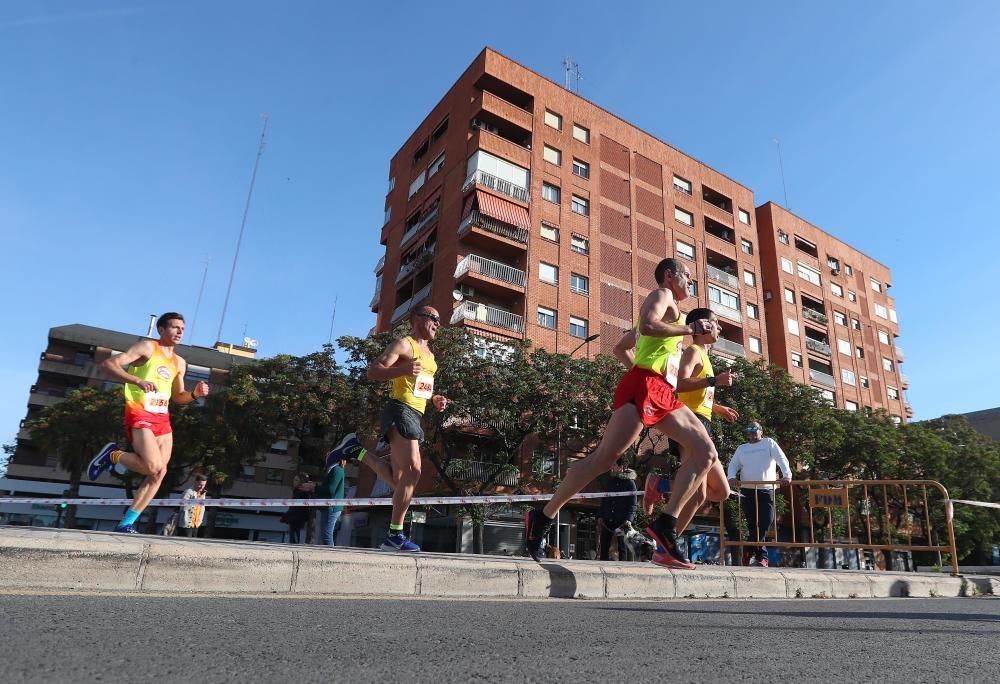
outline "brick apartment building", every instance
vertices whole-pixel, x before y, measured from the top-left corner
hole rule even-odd
[[[899,368],[904,359],[903,350],[895,344],[899,331],[894,299],[888,293],[892,283],[890,269],[871,258],[770,201],[755,209],[763,270],[765,319],[768,332],[769,361],[786,369],[796,381],[813,386],[840,409],[857,410],[886,409],[899,423],[912,416],[912,408],[903,395],[909,383]]]

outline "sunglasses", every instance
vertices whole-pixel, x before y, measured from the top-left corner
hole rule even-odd
[[[426,318],[436,323],[440,323],[440,318],[437,314],[420,313],[416,314],[421,317]]]
[[[747,426],[745,429],[746,432],[754,432],[762,430],[763,429],[759,426]]]

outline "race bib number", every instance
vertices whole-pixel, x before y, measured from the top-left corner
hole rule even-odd
[[[667,359],[665,373],[665,378],[667,382],[671,387],[676,388],[677,386],[679,370],[679,365],[681,357],[679,353],[669,354]]]
[[[144,397],[144,410],[149,413],[160,414],[164,414],[168,412],[170,396],[166,394],[157,392],[145,392]]]
[[[416,377],[414,384],[413,393],[414,397],[422,399],[431,399],[433,395],[434,380],[432,375],[421,374]]]
[[[706,390],[705,397],[703,401],[703,407],[711,411],[714,403],[714,399],[715,387],[707,387]]]

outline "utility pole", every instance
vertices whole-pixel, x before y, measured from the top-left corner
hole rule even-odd
[[[189,337],[190,342],[187,344],[194,344],[194,335],[197,323],[204,290],[206,282],[209,261],[207,258],[204,263],[203,278],[202,278],[197,300],[196,306]]]
[[[268,114],[262,114],[263,124],[247,197],[232,266],[217,335],[217,341],[222,341],[222,333],[237,264],[249,209],[260,159],[264,151],[268,121]]]
[[[336,295],[335,298],[330,323],[330,327],[328,339],[328,344],[332,344],[332,339],[337,306],[338,297]]]

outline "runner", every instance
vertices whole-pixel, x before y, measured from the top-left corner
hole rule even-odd
[[[706,348],[718,340],[720,328],[717,316],[709,308],[696,308],[686,315],[685,323],[692,325],[695,321],[704,320],[713,324],[706,334],[694,336],[693,341],[683,352],[678,373],[678,398],[696,414],[710,436],[712,432],[711,425],[713,414],[719,415],[729,422],[737,421],[739,414],[733,409],[714,402],[716,387],[730,387],[735,379],[729,369],[716,376]],[[725,500],[732,494],[721,462],[716,460],[705,480],[678,516],[677,527],[678,535],[686,529],[694,515],[706,501],[720,502]],[[644,508],[647,515],[651,514],[654,507],[662,499],[666,489],[666,479],[651,472],[645,480]]]
[[[526,516],[526,548],[533,559],[538,561],[542,558],[546,536],[562,506],[599,475],[608,471],[613,464],[639,436],[644,426],[655,428],[681,444],[685,455],[675,481],[675,491],[664,512],[646,530],[662,548],[654,554],[653,562],[667,567],[690,569],[695,567],[684,560],[676,545],[677,517],[700,486],[717,460],[717,453],[704,427],[690,410],[679,401],[674,394],[680,358],[679,346],[684,336],[705,333],[711,329],[711,323],[701,320],[690,326],[682,323],[679,302],[687,297],[690,277],[689,268],[668,257],[657,265],[654,275],[659,287],[648,295],[640,308],[638,331],[633,357],[634,365],[621,380],[614,396],[614,412],[595,451],[572,467],[545,507],[530,510]]]
[[[142,339],[123,353],[113,356],[102,363],[101,368],[105,373],[124,384],[126,436],[134,451],[130,453],[120,449],[116,443],[110,442],[94,457],[87,470],[91,482],[118,463],[146,477],[136,491],[132,504],[114,532],[137,533],[134,524],[158,490],[166,473],[171,454],[173,440],[169,414],[170,401],[180,404],[189,404],[209,393],[209,385],[199,381],[192,391],[184,390],[185,361],[175,352],[175,346],[180,343],[184,330],[184,316],[173,311],[159,316],[156,325],[160,340]]]
[[[389,443],[389,464],[376,455],[369,456],[354,433],[346,435],[327,457],[327,463],[343,458],[357,460],[368,465],[393,488],[393,504],[389,531],[380,548],[386,551],[420,552],[420,547],[404,535],[403,522],[421,472],[421,458],[419,443],[424,437],[421,420],[429,399],[437,411],[444,411],[448,402],[446,397],[433,393],[437,363],[428,345],[435,337],[440,324],[439,312],[428,306],[422,306],[410,315],[412,330],[410,335],[392,342],[368,369],[367,375],[370,380],[392,380],[390,399],[381,417],[380,440]]]

